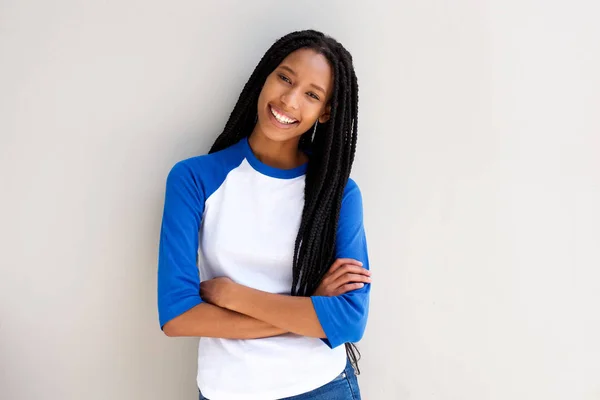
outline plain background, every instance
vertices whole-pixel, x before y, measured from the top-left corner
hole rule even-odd
[[[353,54],[360,85],[359,147],[353,173],[363,192],[366,225],[374,279],[370,320],[363,342],[361,386],[364,400],[600,399],[600,46],[599,3],[595,1],[418,0],[394,2],[302,1],[83,1],[1,0],[0,13],[0,398],[8,400],[41,399],[195,399],[196,339],[169,339],[159,331],[156,307],[156,257],[166,174],[177,160],[204,153],[222,129],[247,78],[268,47],[279,37],[296,29],[315,28],[337,37]]]

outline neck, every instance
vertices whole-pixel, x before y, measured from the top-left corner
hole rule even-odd
[[[270,139],[260,132],[255,129],[248,138],[249,145],[252,151],[258,160],[267,165],[275,168],[286,169],[293,169],[307,162],[309,158],[298,147],[300,136],[286,141],[275,141]]]

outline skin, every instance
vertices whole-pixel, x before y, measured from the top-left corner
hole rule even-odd
[[[310,297],[289,296],[265,292],[238,284],[226,277],[219,277],[201,283],[201,297],[207,301],[222,308],[237,312],[267,323],[284,331],[306,336],[318,338],[325,338],[326,336],[315,313]],[[338,259],[332,266],[314,295],[332,296],[345,293],[363,286],[362,282],[371,283],[371,272],[361,267],[361,263],[352,259]]]
[[[225,277],[220,277],[201,282],[200,289],[201,298],[205,301],[166,323],[162,330],[169,337],[189,336],[200,337],[212,337],[234,339],[251,339],[275,336],[291,332],[300,334],[313,329],[317,333],[305,335],[324,338],[324,332],[315,326],[318,322],[311,319],[311,313],[307,311],[304,302],[286,303],[285,298],[310,300],[310,297],[294,297],[267,293],[240,285]],[[361,287],[365,283],[371,283],[371,272],[362,267],[362,263],[353,259],[340,258],[333,263],[314,294],[320,296],[336,296]],[[291,322],[287,315],[281,315],[291,313],[301,320]],[[274,307],[267,303],[276,301],[278,306]],[[264,312],[259,309],[267,307]],[[300,315],[293,314],[300,311]]]
[[[314,126],[315,122],[324,123],[328,121],[331,109],[330,104],[334,79],[331,67],[325,57],[310,49],[300,49],[289,54],[267,78],[259,96],[257,107],[258,120],[248,140],[252,151],[261,162],[277,168],[290,169],[306,163],[309,158],[297,148],[301,135]],[[201,282],[200,293],[204,302],[166,323],[162,331],[168,336],[198,336],[240,339],[249,339],[280,335],[289,332],[310,337],[325,338],[325,334],[319,322],[310,297],[290,296],[268,293],[238,284],[225,276]],[[359,288],[365,283],[371,283],[370,272],[363,268],[361,263],[351,259],[337,259],[332,266],[313,295],[324,296],[334,296]],[[297,122],[283,126],[276,123],[271,113],[271,108]]]
[[[267,78],[258,99],[257,109],[258,121],[248,140],[253,152],[261,162],[277,168],[288,169],[296,167],[308,161],[307,156],[297,148],[301,135],[314,127],[315,122],[324,123],[329,120],[331,108],[329,103],[333,89],[333,75],[329,63],[325,57],[309,49],[300,49],[287,56]],[[274,124],[271,114],[270,105],[280,112],[298,121],[284,129]],[[314,85],[324,90],[317,90]]]

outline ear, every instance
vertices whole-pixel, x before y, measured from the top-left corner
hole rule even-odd
[[[325,108],[325,109],[321,115],[318,119],[319,123],[323,123],[327,122],[330,118],[331,109],[331,105],[329,103]]]

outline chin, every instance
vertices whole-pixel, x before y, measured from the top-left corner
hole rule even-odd
[[[299,139],[303,132],[298,131],[298,129],[280,129],[274,126],[268,121],[265,123],[261,123],[261,130],[264,136],[268,139],[272,141],[279,142],[284,142],[295,139]]]
[[[263,130],[263,133],[265,137],[272,141],[279,142],[284,142],[298,138],[302,135],[298,134],[292,134],[288,132],[282,132],[275,130]]]

